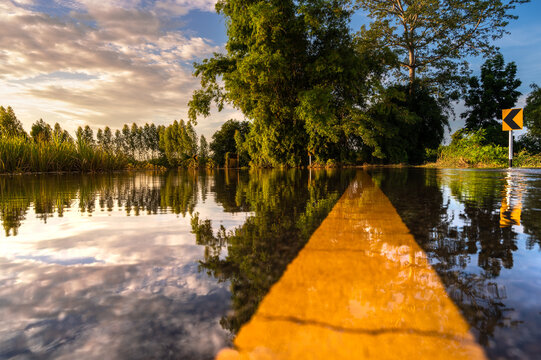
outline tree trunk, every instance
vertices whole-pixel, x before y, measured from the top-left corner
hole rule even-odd
[[[415,53],[413,48],[409,48],[409,64],[408,68],[409,70],[409,90],[410,96],[413,95],[415,78],[416,76],[416,64]]]

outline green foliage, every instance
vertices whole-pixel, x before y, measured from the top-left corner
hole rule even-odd
[[[476,77],[471,77],[469,81],[469,90],[465,100],[465,105],[470,109],[462,114],[461,117],[466,119],[466,127],[468,130],[487,129],[487,139],[493,143],[504,146],[506,144],[507,133],[501,130],[502,110],[513,108],[521,94],[517,89],[521,85],[521,81],[516,79],[517,67],[514,61],[505,65],[504,58],[500,53],[488,59],[482,66],[480,79]]]
[[[61,126],[57,123],[55,123],[53,133],[53,137],[63,142],[74,142],[74,140],[71,136],[68,131],[62,129]]]
[[[175,120],[173,124],[167,127],[160,135],[160,143],[168,162],[169,166],[175,167],[184,166],[196,167],[196,162],[195,158],[198,153],[197,135],[191,123],[185,124],[183,120],[179,122]]]
[[[24,137],[27,135],[22,126],[22,124],[17,118],[12,108],[9,106],[6,108],[0,105],[0,136],[3,137],[10,136],[15,137],[20,136]]]
[[[532,142],[536,142],[538,146],[537,152],[541,152],[541,88],[535,84],[531,85],[532,91],[528,96],[526,102],[526,106],[524,110],[525,114],[525,125],[528,129],[528,134],[531,138]]]
[[[437,164],[444,167],[503,167],[507,165],[508,159],[508,150],[502,146],[491,144],[487,144],[486,139],[486,129],[480,129],[478,130],[469,132],[465,130],[459,130],[454,134],[450,145],[441,148]]]
[[[198,153],[199,160],[202,164],[206,164],[208,162],[209,158],[209,146],[207,141],[204,135],[201,135],[200,140],[199,151],[199,155]]]
[[[37,142],[40,141],[50,141],[53,135],[53,132],[51,126],[43,121],[42,118],[32,125],[30,135],[33,139],[33,140]]]
[[[515,167],[534,168],[541,168],[541,152],[533,154],[524,149],[519,152],[519,153],[515,155],[513,163]]]
[[[245,150],[246,143],[243,141],[250,131],[250,123],[245,121],[241,122],[231,119],[223,124],[213,135],[210,145],[210,149],[212,153],[212,158],[219,167],[225,167],[225,157],[227,153],[236,154],[240,151],[243,156],[241,156],[241,166],[248,166],[249,158]],[[239,149],[239,144],[243,148]]]
[[[252,213],[243,225],[227,232],[222,226],[217,232],[213,232],[211,220],[202,218],[195,212],[192,218],[192,231],[195,235],[197,244],[205,246],[204,257],[200,262],[200,268],[221,281],[229,281],[231,285],[233,311],[221,319],[221,326],[235,334],[253,315],[259,303],[273,285],[280,277],[289,263],[297,254],[333,207],[355,173],[347,171],[319,170],[312,170],[310,178],[308,172],[295,169],[284,171],[264,170],[252,170],[249,174],[235,171],[218,172],[214,178],[216,201],[228,212],[248,211]]]
[[[55,138],[48,142],[44,141],[33,142],[23,137],[5,137],[0,139],[0,173],[68,171],[109,171],[123,169],[127,164],[127,159],[123,156],[105,152],[88,144],[81,138],[75,143]]]
[[[408,86],[396,85],[386,89],[368,111],[368,116],[361,126],[361,135],[366,150],[370,151],[366,159],[371,162],[382,161],[389,163],[422,163],[425,159],[426,149],[437,149],[444,137],[445,128],[449,126],[446,110],[446,104],[439,101],[425,88],[417,85],[414,92],[410,95]]]
[[[447,93],[454,97],[458,94],[452,94],[460,83],[460,75],[467,71],[466,57],[472,55],[489,54],[496,49],[492,42],[507,33],[505,28],[509,21],[518,17],[510,14],[517,4],[526,3],[530,0],[421,0],[411,1],[389,0],[357,0],[358,7],[367,12],[372,21],[369,28],[363,27],[361,33],[364,39],[376,47],[387,46],[396,54],[396,69],[406,69],[411,86],[420,75],[423,82],[439,88],[441,93]]]
[[[359,117],[357,109],[363,106],[376,74],[381,68],[377,58],[361,51],[350,32],[349,22],[352,11],[348,0],[291,1],[258,1],[224,0],[217,3],[217,11],[227,19],[228,42],[226,46],[227,54],[217,54],[212,58],[195,65],[195,74],[200,77],[202,89],[195,92],[190,104],[190,117],[193,121],[199,115],[209,116],[210,106],[214,100],[220,110],[226,102],[241,110],[248,119],[252,120],[252,125],[245,141],[245,148],[253,164],[260,167],[295,166],[306,163],[308,150],[313,150],[322,159],[339,158],[349,150],[352,143],[347,137],[354,134]],[[221,162],[222,158],[214,157],[215,161]]]

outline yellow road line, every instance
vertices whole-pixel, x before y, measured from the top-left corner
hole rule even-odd
[[[305,247],[262,301],[255,315],[240,331],[234,343],[237,350],[226,349],[218,354],[218,360],[241,359],[342,359],[363,358],[388,359],[485,359],[484,351],[475,341],[458,309],[449,298],[440,279],[428,262],[426,255],[418,245],[388,199],[365,172],[360,172],[330,213],[313,235]]]

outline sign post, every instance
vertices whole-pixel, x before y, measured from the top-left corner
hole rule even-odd
[[[523,127],[523,109],[506,109],[502,111],[502,120],[503,118],[502,127],[503,131],[509,131],[509,167],[512,168],[513,156],[513,130],[521,130]]]
[[[509,132],[509,156],[508,154],[509,162],[509,168],[512,168],[513,166],[513,132],[511,129]]]

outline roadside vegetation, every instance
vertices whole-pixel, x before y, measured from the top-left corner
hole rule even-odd
[[[96,136],[90,126],[79,127],[73,137],[57,123],[52,127],[41,119],[32,125],[30,133],[26,132],[11,107],[0,107],[0,173],[51,172],[98,172],[131,169],[159,169],[169,167],[195,167],[214,166],[209,156],[208,145],[204,136],[198,137],[191,124],[175,121],[169,126],[157,126],[153,124],[140,126],[136,124],[126,125],[114,132],[108,127],[98,130]]]
[[[447,146],[441,146],[436,152],[432,152],[433,159],[438,158],[435,162],[429,165],[443,167],[508,167],[508,132],[502,130],[501,116],[503,109],[513,108],[521,94],[517,89],[521,85],[521,81],[516,78],[517,66],[513,62],[506,64],[501,53],[487,59],[481,68],[480,78],[474,77],[469,78],[469,88],[464,103],[469,109],[460,116],[465,119],[465,127],[455,132],[451,137],[451,143]],[[531,94],[527,97],[524,113],[525,126],[529,129],[526,134],[515,140],[513,165],[517,167],[541,167],[541,89],[534,83]]]
[[[228,39],[224,51],[193,65],[194,75],[199,78],[201,87],[195,91],[189,103],[188,121],[178,120],[167,126],[127,124],[114,131],[108,127],[97,131],[96,137],[88,126],[78,129],[74,138],[57,124],[52,128],[42,120],[37,121],[27,135],[11,108],[2,109],[0,129],[0,172],[49,171],[104,171],[125,168],[158,166],[175,168],[238,167],[329,167],[370,164],[418,164],[434,163],[439,166],[504,166],[507,134],[501,130],[501,110],[515,107],[521,95],[516,63],[506,63],[493,42],[507,34],[506,25],[517,18],[512,10],[530,0],[422,0],[411,2],[396,0],[312,0],[272,2],[267,1],[221,0],[216,3],[216,11],[225,18]],[[541,149],[541,90],[533,84],[524,114],[528,133],[518,140],[516,165],[538,166]],[[227,104],[241,111],[246,121],[228,120],[212,137],[211,143],[194,131],[199,118],[210,116],[212,107],[222,110]],[[452,105],[462,99],[468,109],[461,115],[466,126],[453,134],[451,145],[441,146],[454,114]],[[486,60],[478,76],[472,76],[466,59],[472,56],[482,56]],[[351,17],[361,10],[371,22],[360,29],[351,29]]]

